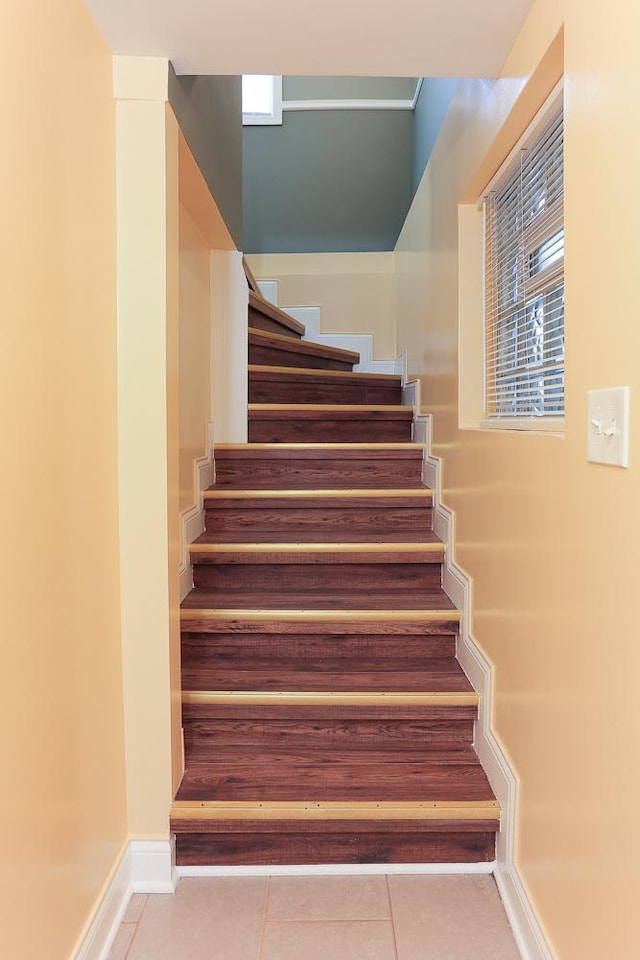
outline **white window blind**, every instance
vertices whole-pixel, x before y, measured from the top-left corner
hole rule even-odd
[[[483,200],[485,224],[485,414],[488,420],[508,421],[505,425],[536,428],[541,418],[562,418],[564,414],[564,298],[563,113],[560,107],[535,133],[530,141]]]

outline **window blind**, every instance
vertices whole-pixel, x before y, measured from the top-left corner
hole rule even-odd
[[[564,416],[564,238],[563,115],[561,107],[545,125],[540,128],[497,184],[483,199],[485,234],[485,410],[487,419],[516,420]]]

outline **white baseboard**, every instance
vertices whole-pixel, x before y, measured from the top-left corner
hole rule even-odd
[[[128,842],[123,848],[107,881],[97,905],[85,928],[77,946],[70,955],[70,960],[106,960],[125,912],[132,893],[131,870],[131,855]]]
[[[175,840],[160,841],[133,840],[125,844],[106,882],[97,904],[76,947],[71,954],[70,960],[106,960],[115,939],[132,893],[173,893],[178,879],[175,864]]]
[[[431,416],[420,416],[420,385],[418,381],[409,381],[403,391],[403,403],[414,406],[414,441],[426,444],[422,481],[434,491],[434,530],[445,544],[445,564],[443,570],[443,587],[462,614],[457,649],[457,659],[480,697],[478,720],[475,726],[475,749],[502,809],[501,828],[497,836],[494,874],[503,900],[504,906],[523,960],[552,960],[552,956],[515,864],[514,845],[518,781],[499,742],[490,726],[490,708],[493,692],[493,674],[491,666],[473,639],[470,630],[471,585],[467,576],[452,560],[455,537],[455,515],[439,501],[441,460],[430,453]]]
[[[193,576],[189,553],[189,545],[205,530],[204,519],[204,512],[202,492],[208,488],[215,480],[215,467],[213,457],[213,424],[208,424],[208,455],[195,461],[196,477],[196,502],[195,506],[181,514],[181,559],[179,569],[179,585],[181,602],[193,586]]]
[[[168,840],[134,840],[130,842],[132,888],[134,893],[174,893],[177,881],[177,869],[175,863],[175,836]]]
[[[494,873],[495,863],[483,863],[366,864],[330,864],[267,866],[183,866],[177,868],[179,877],[281,876],[368,876],[391,875],[486,875]]]

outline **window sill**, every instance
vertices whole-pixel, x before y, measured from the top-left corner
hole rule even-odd
[[[480,424],[481,429],[505,432],[523,432],[531,434],[542,434],[560,436],[564,436],[564,418],[559,417],[509,418],[497,418],[483,419]]]

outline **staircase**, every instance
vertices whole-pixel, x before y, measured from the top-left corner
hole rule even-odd
[[[412,410],[402,405],[400,377],[351,372],[358,354],[302,341],[303,325],[261,298],[249,273],[249,443],[216,445],[216,484],[205,492],[206,531],[191,547],[195,585],[182,606],[182,667],[185,774],[172,809],[171,828],[177,839],[177,862],[182,865],[244,865],[485,862],[493,860],[500,810],[472,746],[478,699],[454,655],[460,615],[440,586],[444,547],[432,531],[432,493],[421,482],[423,448],[411,441]]]

